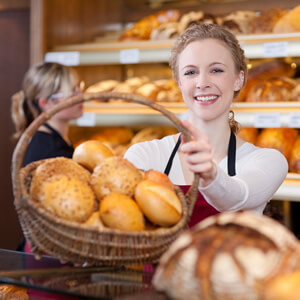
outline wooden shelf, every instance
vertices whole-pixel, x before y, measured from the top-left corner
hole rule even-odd
[[[96,42],[63,46],[58,46],[45,54],[45,61],[53,61],[69,65],[94,65],[148,63],[154,63],[169,62],[170,49],[175,40],[164,40],[162,41],[119,42],[104,43]],[[246,55],[249,59],[277,57],[300,57],[300,32],[295,33],[281,34],[269,34],[253,35],[237,36]]]
[[[78,119],[72,123],[83,127],[85,119],[88,126],[111,126],[117,124],[122,126],[141,125],[159,125],[163,126],[171,124],[169,120],[158,112],[142,105],[130,103],[99,103],[95,101],[91,101],[84,104],[84,114],[83,118]],[[271,127],[287,127],[300,128],[300,102],[279,102],[273,103],[269,102],[251,103],[241,103],[235,102],[232,106],[237,121],[244,127],[256,127],[260,128]],[[160,103],[180,118],[187,118],[187,108],[183,102],[173,103]]]

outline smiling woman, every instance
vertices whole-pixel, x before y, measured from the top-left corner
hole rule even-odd
[[[244,85],[247,75],[247,66],[244,53],[234,35],[218,25],[210,24],[190,25],[175,43],[171,51],[170,65],[188,109],[188,120],[181,121],[193,137],[192,141],[186,142],[179,134],[166,137],[160,140],[155,140],[133,145],[124,156],[139,168],[145,170],[154,169],[166,173],[174,184],[179,185],[185,192],[192,182],[195,173],[200,173],[200,180],[198,188],[199,193],[190,222],[190,227],[209,216],[225,211],[252,210],[262,213],[267,203],[284,180],[288,170],[287,161],[279,151],[254,146],[236,135],[239,129],[239,125],[234,119],[230,107],[233,99]]]

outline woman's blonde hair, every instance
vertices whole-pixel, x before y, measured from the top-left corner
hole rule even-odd
[[[173,46],[171,50],[171,55],[169,63],[172,70],[174,79],[178,82],[178,58],[182,51],[191,43],[195,41],[199,41],[207,39],[215,39],[221,41],[229,50],[233,59],[235,67],[237,73],[243,70],[244,78],[241,88],[245,85],[246,80],[247,76],[247,63],[244,52],[235,36],[232,33],[220,26],[215,24],[193,24],[187,28],[177,40]],[[234,119],[233,113],[231,110],[229,118],[229,122],[230,126],[234,133],[238,132],[240,126]],[[234,91],[234,98],[238,95],[239,91]]]
[[[57,63],[47,62],[43,62],[32,66],[26,73],[23,80],[23,89],[12,96],[11,113],[16,132],[14,133],[13,138],[17,141],[32,121],[42,112],[39,106],[39,98],[48,98],[59,91],[67,95],[71,90],[77,80],[77,73],[71,68]]]

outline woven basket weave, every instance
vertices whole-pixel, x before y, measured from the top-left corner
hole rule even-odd
[[[106,102],[111,98],[117,98],[144,105],[158,111],[171,120],[174,125],[183,135],[186,140],[190,140],[189,134],[174,114],[155,102],[141,96],[128,94],[110,93],[95,93],[76,96],[70,98],[43,113],[31,123],[21,137],[14,151],[12,161],[12,177],[14,197],[14,203],[23,232],[31,247],[33,253],[37,256],[48,254],[58,258],[75,262],[86,262],[97,265],[110,265],[156,263],[172,241],[177,237],[180,232],[186,228],[197,197],[197,188],[199,180],[198,174],[194,175],[194,180],[189,192],[185,196],[180,189],[176,187],[176,192],[182,204],[183,212],[180,221],[175,225],[169,228],[160,228],[152,231],[148,230],[136,232],[130,232],[106,228],[102,229],[91,228],[72,222],[63,220],[49,213],[30,199],[29,190],[33,172],[42,161],[32,163],[22,168],[25,153],[30,140],[40,126],[58,112],[72,105],[96,99],[101,102]]]

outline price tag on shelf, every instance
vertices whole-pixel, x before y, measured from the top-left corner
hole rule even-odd
[[[300,113],[290,113],[289,116],[289,127],[296,128],[300,128]]]
[[[264,43],[263,55],[267,58],[268,57],[272,58],[277,57],[284,57],[288,56],[288,42],[284,41],[285,42],[276,42]]]
[[[50,52],[45,54],[45,56],[44,60],[47,62],[56,62],[65,65],[70,66],[74,66],[79,65],[80,59],[80,53],[77,51],[72,51],[68,52]]]
[[[255,124],[254,124],[256,128],[277,128],[281,127],[280,117],[280,113],[259,113],[255,115]]]
[[[81,117],[76,120],[76,122],[78,126],[91,126],[91,127],[96,125],[96,114],[94,113],[84,113]]]
[[[128,64],[139,63],[140,61],[140,51],[137,49],[125,49],[120,51],[120,63],[123,64]]]

